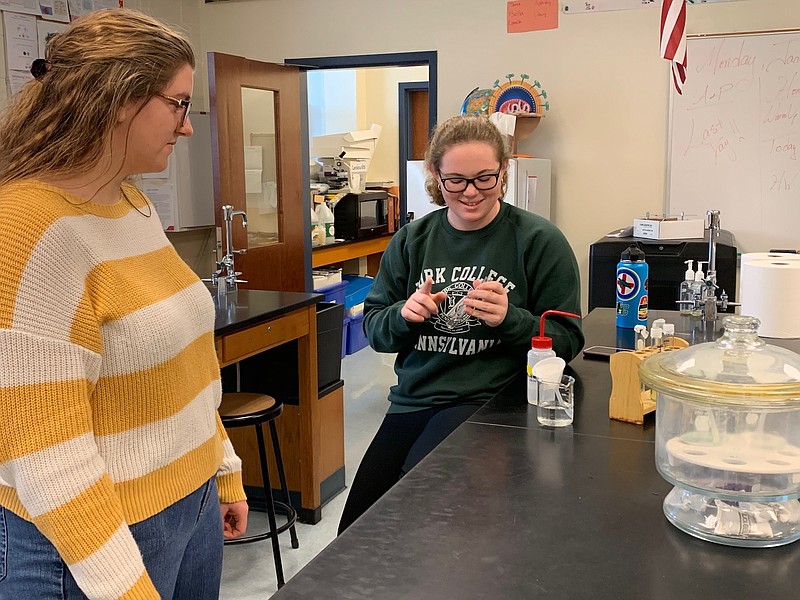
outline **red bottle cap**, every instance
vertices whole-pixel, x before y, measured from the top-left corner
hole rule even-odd
[[[531,347],[536,349],[540,349],[544,350],[552,348],[552,338],[544,336],[535,336],[531,338]]]
[[[552,338],[544,335],[545,329],[545,320],[548,315],[555,315],[566,316],[581,319],[580,315],[568,312],[556,310],[548,310],[543,313],[540,318],[540,329],[539,336],[532,337],[531,342],[532,348],[541,349],[552,349]]]

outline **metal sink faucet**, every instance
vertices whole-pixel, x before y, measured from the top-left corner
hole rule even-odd
[[[222,208],[225,225],[226,248],[226,252],[220,261],[216,262],[217,270],[212,273],[210,279],[204,279],[203,281],[209,282],[216,286],[218,297],[225,297],[225,295],[237,291],[237,283],[247,283],[247,280],[237,279],[242,273],[235,270],[234,259],[234,254],[244,254],[248,251],[245,249],[234,249],[232,238],[232,223],[235,216],[241,216],[243,229],[247,227],[247,216],[245,211],[235,210],[233,206],[229,205],[223,205]]]
[[[708,266],[700,293],[695,293],[693,300],[680,300],[676,302],[679,306],[690,305],[693,314],[700,314],[704,321],[712,322],[716,320],[719,311],[726,312],[729,306],[738,306],[738,303],[729,302],[729,297],[726,291],[722,289],[718,299],[716,291],[720,289],[717,283],[716,261],[717,239],[720,234],[720,210],[708,210],[707,215],[707,224],[706,228],[709,237]]]

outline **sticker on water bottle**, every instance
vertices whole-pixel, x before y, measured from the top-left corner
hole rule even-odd
[[[618,299],[625,301],[633,298],[639,293],[641,286],[641,281],[639,275],[633,270],[627,267],[619,267],[617,271],[616,290]]]
[[[638,315],[638,319],[643,321],[647,319],[648,313],[648,296],[644,294],[641,298],[639,302]]]

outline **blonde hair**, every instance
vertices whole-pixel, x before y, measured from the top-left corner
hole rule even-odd
[[[47,70],[40,77],[27,83],[13,99],[0,124],[0,183],[44,174],[67,175],[92,169],[101,160],[105,143],[116,124],[119,111],[131,101],[148,99],[166,87],[183,66],[195,67],[194,55],[187,38],[157,20],[138,12],[124,9],[109,9],[90,13],[77,20],[65,31],[50,38],[46,48]]]
[[[503,138],[497,127],[484,116],[476,115],[464,115],[450,118],[437,126],[432,136],[425,153],[426,179],[425,187],[434,204],[441,206],[446,204],[437,180],[431,173],[439,171],[444,154],[454,146],[465,143],[474,142],[483,142],[494,148],[498,160],[502,166],[506,166],[511,155]],[[500,198],[503,198],[507,190],[507,172],[503,173]]]

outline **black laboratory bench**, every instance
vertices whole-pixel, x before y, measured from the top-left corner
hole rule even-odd
[[[215,302],[215,336],[225,335],[267,320],[279,317],[308,306],[313,305],[323,300],[325,296],[310,293],[250,290],[241,289],[225,297],[221,302],[213,288],[209,287]]]
[[[607,419],[611,383],[607,362],[577,358],[570,365],[577,384],[575,420],[572,427],[555,429],[539,426],[535,409],[526,403],[524,378],[511,385],[461,426],[375,505],[273,596],[276,600],[316,598],[387,600],[577,598],[670,600],[752,598],[777,600],[795,597],[800,578],[800,543],[765,550],[722,546],[699,540],[679,531],[663,516],[662,503],[671,486],[657,474],[654,458],[654,420],[646,421],[644,427]],[[583,321],[588,344],[614,345],[614,310],[596,309]],[[662,315],[699,341],[704,335],[712,339],[719,327],[706,330],[700,321],[683,321],[676,311],[652,314],[651,319]]]
[[[292,504],[297,508],[300,521],[316,524],[322,517],[322,505],[345,487],[343,386],[341,380],[320,387],[318,344],[318,320],[324,296],[320,294],[239,289],[235,294],[219,298],[215,294],[215,345],[222,372],[223,390],[236,391],[236,386],[225,386],[232,368],[234,385],[239,367],[284,349],[293,356],[293,368],[276,372],[264,369],[243,391],[272,394],[285,405],[276,423]],[[259,507],[264,504],[263,485],[256,439],[252,428],[235,428],[227,432],[242,462],[243,481],[251,504]],[[339,333],[334,358],[340,362],[341,333]],[[242,368],[244,382],[246,368]]]

